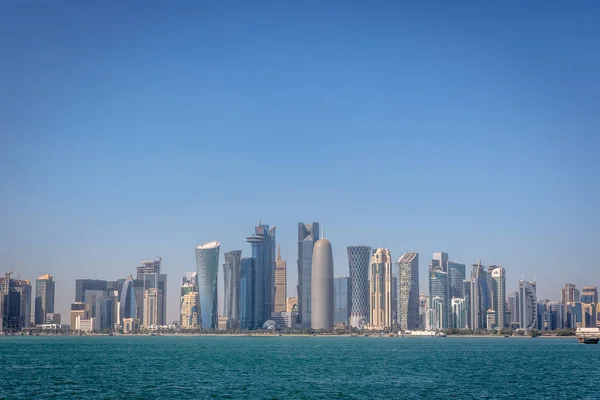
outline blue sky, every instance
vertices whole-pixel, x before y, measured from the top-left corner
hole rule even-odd
[[[504,265],[510,291],[521,277],[538,280],[538,296],[556,300],[564,283],[600,285],[597,250],[600,246],[600,157],[600,52],[597,2],[431,2],[427,5],[398,2],[176,2],[13,2],[0,5],[0,157],[0,272],[11,269],[28,280],[49,272],[57,279],[57,310],[67,316],[76,278],[118,279],[134,272],[139,261],[161,255],[169,278],[168,319],[177,319],[179,281],[185,271],[195,269],[194,246],[219,239],[223,251],[237,249],[250,254],[245,239],[259,221],[276,226],[283,257],[288,261],[288,295],[295,295],[297,222],[320,221],[333,245],[336,276],[348,274],[345,246],[361,244],[390,248],[394,260],[411,248],[420,253],[421,291],[427,292],[427,266],[433,251],[445,251],[458,262]]]

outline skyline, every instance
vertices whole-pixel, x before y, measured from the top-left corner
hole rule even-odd
[[[557,299],[565,283],[600,286],[600,271],[594,262],[599,240],[600,168],[600,122],[596,112],[600,104],[598,3],[582,1],[575,8],[559,2],[534,3],[403,5],[383,1],[372,6],[342,3],[224,5],[183,2],[170,6],[150,1],[141,10],[134,4],[3,4],[0,22],[0,50],[10,62],[0,65],[0,85],[9,96],[0,97],[0,268],[29,281],[49,272],[55,279],[56,312],[66,316],[74,298],[76,278],[118,279],[133,274],[140,262],[162,255],[168,280],[167,320],[176,320],[180,277],[196,269],[194,247],[217,239],[222,244],[218,268],[219,315],[223,307],[222,254],[241,249],[243,258],[252,254],[245,239],[259,220],[277,227],[277,242],[288,265],[288,296],[295,295],[298,221],[319,221],[332,245],[334,276],[349,276],[346,246],[359,245],[390,249],[393,262],[410,249],[419,252],[419,292],[426,292],[429,255],[443,250],[455,262],[503,265],[507,273],[506,293],[516,290],[518,279],[537,280],[539,298]]]

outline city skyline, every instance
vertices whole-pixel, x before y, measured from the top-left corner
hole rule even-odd
[[[297,280],[296,255],[298,221],[320,221],[332,241],[335,275],[348,275],[346,246],[361,245],[389,248],[393,258],[413,249],[422,255],[419,267],[421,293],[427,285],[427,261],[434,252],[447,251],[452,259],[469,266],[477,260],[506,267],[508,292],[518,289],[515,281],[536,279],[541,297],[555,299],[566,281],[581,286],[600,283],[600,270],[588,266],[598,242],[600,179],[598,100],[597,4],[588,3],[573,7],[550,2],[540,5],[495,3],[425,5],[388,2],[375,4],[241,4],[237,6],[188,4],[172,7],[149,1],[142,16],[134,5],[80,4],[70,7],[11,2],[4,10],[2,54],[9,60],[0,79],[7,95],[2,102],[0,176],[3,192],[0,220],[0,269],[29,280],[50,272],[56,280],[55,311],[65,316],[74,297],[72,281],[79,278],[125,279],[144,258],[164,257],[163,271],[168,275],[168,320],[177,320],[178,277],[195,267],[193,247],[218,239],[225,250],[243,250],[242,258],[252,254],[244,240],[259,219],[278,226],[277,241],[288,264],[288,293],[292,297]],[[384,196],[373,196],[371,187],[387,188]],[[220,278],[217,293],[224,294]]]

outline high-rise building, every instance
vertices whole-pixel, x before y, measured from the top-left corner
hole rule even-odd
[[[418,265],[418,253],[414,252],[407,252],[397,260],[397,320],[401,330],[413,330],[418,328],[419,324],[419,288]]]
[[[487,329],[487,312],[490,308],[490,292],[488,284],[488,274],[479,260],[477,263],[472,265],[471,284],[470,292],[471,297],[469,306],[470,312],[470,318],[471,324],[470,329]]]
[[[583,303],[583,301],[581,305],[582,309],[582,314],[581,327],[586,328],[591,328],[597,326],[597,314],[596,303]]]
[[[159,308],[160,312],[158,316],[158,325],[166,325],[167,323],[166,313],[167,307],[166,301],[167,295],[167,275],[161,273],[162,258],[158,257],[156,260],[144,261],[136,268],[137,276],[134,282],[134,290],[136,294],[136,302],[139,307],[142,306],[141,310],[138,308],[138,316],[144,317],[143,307],[145,293],[147,289],[155,288],[161,291],[161,304]],[[149,325],[148,322],[142,319],[141,324],[144,325]]]
[[[71,304],[70,319],[70,324],[71,330],[76,330],[77,322],[77,318],[84,319],[88,319],[87,306],[84,302],[76,302]]]
[[[55,284],[51,275],[47,274],[37,277],[36,284],[35,307],[35,325],[46,324],[46,314],[50,313],[54,313],[54,302]]]
[[[447,261],[448,268],[449,282],[449,297],[464,298],[464,287],[463,283],[466,277],[466,268],[465,264],[461,264],[454,261]]]
[[[432,313],[430,313],[430,324],[429,322],[430,329],[441,330],[447,328],[444,325],[448,318],[445,311],[450,308],[447,307],[443,298],[439,296],[432,296],[431,301]],[[438,272],[443,273],[442,270]]]
[[[474,329],[471,310],[472,304],[472,296],[473,298],[472,290],[474,285],[472,278],[468,278],[463,281],[463,290],[466,310],[467,314],[466,319],[466,329]]]
[[[370,300],[369,277],[369,268],[371,253],[371,247],[367,246],[347,246],[347,252],[349,265],[351,302],[350,319],[350,326],[361,329],[366,325],[370,323]]]
[[[392,278],[391,256],[389,250],[385,248],[379,248],[374,250],[371,258],[370,301],[370,327],[373,329],[382,329],[392,327]]]
[[[31,325],[31,285],[29,280],[11,279],[11,273],[7,272],[4,278],[0,278],[0,331],[18,331],[26,327]]]
[[[331,243],[324,237],[315,242],[313,252],[311,282],[311,328],[316,329],[333,329],[334,311],[333,256]]]
[[[437,253],[433,253],[433,255],[432,260],[430,265],[430,269],[437,269],[442,271],[448,273],[448,254],[443,252],[435,252]]]
[[[254,308],[256,303],[254,290],[255,290],[254,278],[255,276],[255,260],[251,257],[246,257],[241,260],[240,276],[239,305],[240,321],[239,323],[240,329],[253,329],[255,326],[255,313]]]
[[[505,269],[501,267],[497,267],[491,272],[494,303],[495,320],[494,320],[496,329],[500,330],[505,328],[507,325],[505,320],[506,314],[506,297],[505,274]]]
[[[183,277],[180,292],[180,325],[182,329],[199,329],[199,302],[198,289],[197,272],[193,271],[188,273]]]
[[[286,312],[290,313],[295,312],[297,313],[298,307],[298,298],[296,297],[288,297],[286,301]]]
[[[255,228],[255,233],[251,236],[247,238],[247,242],[251,244],[252,252],[252,258],[254,258],[254,297],[254,324],[253,328],[261,328],[265,322],[269,319],[274,309],[275,281],[274,279],[275,271],[275,228],[260,223]]]
[[[97,303],[96,307],[98,315],[97,319],[97,323],[98,329],[106,330],[113,330],[116,321],[114,311],[113,297],[109,296],[104,296],[97,299],[96,302]]]
[[[217,241],[212,241],[196,247],[195,251],[196,257],[198,286],[200,314],[200,325],[202,329],[217,329],[218,325],[218,316],[217,312],[218,308],[218,284],[217,286],[219,255],[220,243]]]
[[[465,298],[459,298],[453,297],[451,301],[452,313],[452,327],[458,329],[464,329],[468,327],[467,317],[468,311],[468,303]]]
[[[436,329],[445,329],[449,327],[450,302],[449,293],[448,294],[449,287],[447,267],[447,253],[434,253],[434,257],[431,262],[429,268],[429,283],[430,305],[433,305],[434,298],[437,298],[435,305],[435,307],[431,307],[436,314],[435,319],[439,324],[439,326],[436,325]],[[446,271],[443,270],[445,264]]]
[[[520,296],[518,291],[514,291],[508,295],[508,312],[510,315],[510,324],[519,324],[520,318],[520,313],[519,300]]]
[[[519,309],[520,317],[519,315],[520,327],[521,329],[530,330],[537,328],[537,306],[536,283],[522,280],[519,283],[519,303],[520,311]]]
[[[349,322],[351,303],[350,294],[350,277],[339,277],[334,279],[334,324],[342,323],[347,325]]]
[[[428,296],[427,296],[422,293],[419,296],[419,328],[425,329],[427,326],[426,327],[427,310],[429,309],[428,300]]]
[[[158,289],[155,288],[145,289],[144,298],[144,304],[143,308],[144,312],[144,316],[143,320],[145,326],[156,326],[160,325],[159,321],[159,317],[162,313],[162,301],[163,293]]]
[[[567,303],[565,310],[566,317],[565,320],[565,328],[577,328],[577,326],[582,324],[582,302],[577,302],[575,303]]]
[[[287,272],[286,261],[282,259],[280,250],[280,246],[278,244],[277,249],[277,253],[275,273],[275,312],[286,312],[287,287]]]
[[[596,286],[583,286],[581,294],[580,299],[582,303],[590,304],[594,304],[598,303],[598,291]]]
[[[561,296],[562,304],[565,305],[568,303],[580,302],[580,291],[577,289],[575,284],[567,283],[569,284],[565,284],[565,286],[561,291]]]
[[[298,225],[298,257],[297,261],[298,275],[298,284],[297,288],[298,298],[298,325],[305,327],[311,327],[311,290],[312,268],[313,249],[315,243],[318,239],[319,235],[319,223],[315,222],[311,224],[305,224],[301,222]]]
[[[222,317],[226,320],[226,329],[233,329],[237,328],[239,321],[239,296],[241,259],[242,251],[240,250],[225,252],[224,257],[223,271],[224,283],[224,298],[223,314]]]

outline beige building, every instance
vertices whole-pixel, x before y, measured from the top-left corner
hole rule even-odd
[[[181,329],[199,329],[198,322],[198,291],[186,293],[182,298],[181,305]]]
[[[143,326],[155,326],[160,325],[159,319],[162,314],[162,307],[163,303],[162,298],[162,291],[158,289],[154,288],[146,289],[144,294],[143,315]]]
[[[370,274],[370,329],[377,329],[392,328],[392,284],[393,280],[391,262],[391,258],[389,250],[384,248],[378,248],[371,257]]]
[[[586,303],[582,303],[582,320],[581,327],[585,328],[589,328],[596,327],[597,323],[596,304],[591,303],[591,304]]]
[[[219,330],[225,330],[229,329],[229,319],[226,317],[219,317],[218,320],[218,324],[217,326]]]
[[[136,318],[124,318],[123,321],[123,332],[126,333],[130,333],[130,332],[139,330],[140,326],[139,324],[139,320]]]
[[[298,303],[298,298],[296,297],[288,297],[286,301],[286,312],[291,313],[295,305],[296,307]]]
[[[85,303],[80,302],[76,302],[71,304],[70,320],[70,324],[71,330],[76,330],[77,322],[76,322],[78,317],[82,319],[87,319],[87,307]]]
[[[280,247],[278,244],[275,274],[275,312],[286,312],[287,285],[286,283],[287,277],[286,261],[281,258]]]

